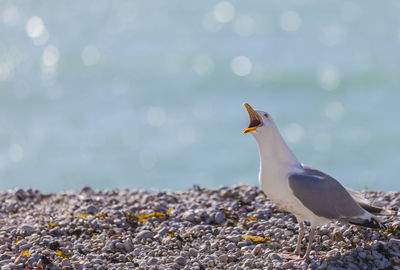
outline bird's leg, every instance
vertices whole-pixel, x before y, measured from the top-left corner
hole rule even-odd
[[[299,232],[296,248],[294,252],[293,253],[297,255],[300,255],[301,251],[301,247],[302,237],[303,239],[305,228],[304,230],[304,225],[303,221],[300,221],[299,224]]]
[[[309,236],[309,242],[307,247],[306,252],[303,258],[304,260],[308,260],[310,259],[309,257],[309,253],[310,255],[313,239],[314,241],[315,228],[311,227],[310,233]]]
[[[301,260],[300,253],[301,255],[301,244],[304,233],[305,230],[303,221],[299,221],[299,234],[297,242],[296,249],[295,248],[294,252],[282,252],[278,254],[284,259],[298,261],[296,260]]]

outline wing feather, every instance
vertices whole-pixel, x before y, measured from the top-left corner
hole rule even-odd
[[[316,215],[331,219],[343,220],[347,221],[352,218],[358,218],[364,216],[367,212],[359,206],[342,185],[335,179],[327,175],[293,174],[289,176],[289,185],[292,190],[294,195],[301,201],[301,203]]]

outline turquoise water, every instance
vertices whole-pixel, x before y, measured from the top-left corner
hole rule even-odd
[[[362,5],[347,1],[300,1],[235,1],[229,2],[207,1],[0,1],[0,189],[32,187],[47,191],[78,188],[87,185],[97,188],[142,188],[180,190],[191,187],[195,184],[208,187],[245,183],[256,185],[259,165],[256,143],[250,135],[240,133],[248,121],[247,114],[241,106],[244,101],[271,114],[291,147],[302,162],[326,171],[348,186],[357,189],[400,190],[398,174],[400,142],[399,102],[400,98],[400,1],[363,1]]]

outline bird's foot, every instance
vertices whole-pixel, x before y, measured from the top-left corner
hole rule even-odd
[[[311,260],[309,255],[305,255],[300,259],[308,263],[308,262],[312,261]]]
[[[283,259],[288,260],[294,261],[292,260],[297,261],[302,260],[302,259],[299,252],[281,252],[277,254]]]

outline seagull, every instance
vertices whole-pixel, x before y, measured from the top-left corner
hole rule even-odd
[[[300,163],[281,136],[277,127],[269,114],[263,111],[253,109],[247,102],[243,104],[247,111],[250,119],[248,127],[243,129],[243,133],[251,133],[257,141],[260,158],[259,182],[262,190],[270,200],[282,209],[293,214],[299,223],[299,234],[295,251],[287,257],[300,259],[301,251],[301,243],[305,232],[304,221],[308,221],[310,225],[309,242],[303,259],[309,260],[313,240],[316,228],[332,221],[338,221],[371,228],[382,229],[386,228],[376,215],[391,215],[390,210],[383,209],[369,204],[362,194],[341,185],[336,179],[321,171]]]

